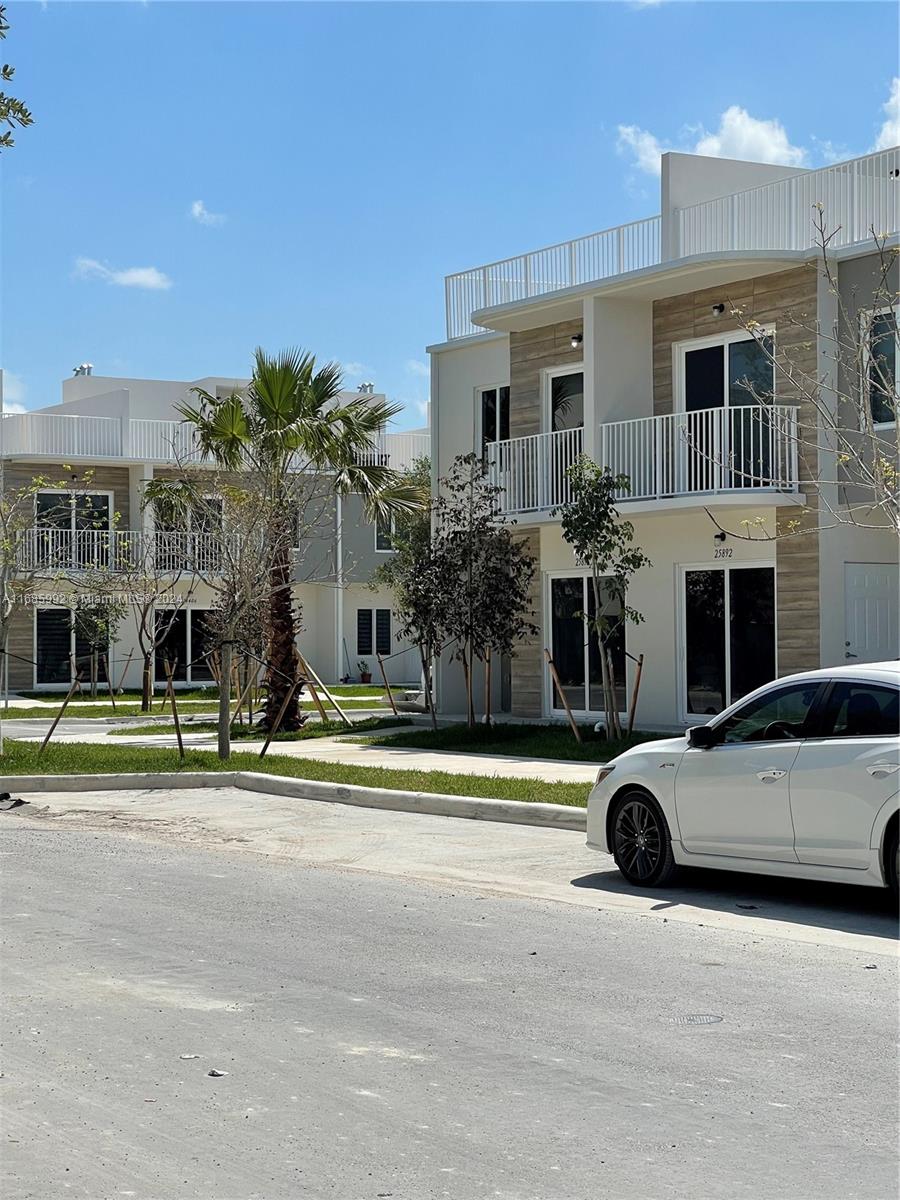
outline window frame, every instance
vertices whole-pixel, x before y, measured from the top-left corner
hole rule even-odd
[[[41,603],[33,606],[32,633],[32,671],[33,691],[44,690],[48,691],[68,689],[74,681],[73,663],[77,648],[77,636],[75,626],[75,607],[56,603]],[[68,613],[70,638],[68,659],[69,669],[69,677],[67,682],[38,682],[38,612],[55,611]],[[108,668],[111,657],[109,644],[106,649]],[[89,679],[82,678],[81,685],[89,684]]]
[[[778,580],[775,559],[764,559],[739,562],[708,561],[704,562],[676,563],[676,585],[677,653],[678,669],[676,673],[678,693],[677,711],[679,721],[686,726],[711,723],[718,720],[721,714],[716,714],[703,721],[705,714],[688,712],[687,677],[687,638],[686,573],[692,571],[721,571],[727,575],[734,570],[764,568],[772,570],[775,590],[774,625],[775,674],[773,681],[778,678],[778,635],[779,623]],[[726,577],[724,619],[726,634],[730,626],[730,588]],[[730,696],[732,666],[731,662],[730,643],[726,643],[726,690]],[[746,698],[742,697],[735,701],[729,701],[722,712]]]
[[[76,530],[75,521],[76,508],[75,499],[82,496],[105,496],[108,501],[108,521],[106,529],[98,528],[97,532],[112,532],[113,528],[115,507],[115,493],[113,489],[97,488],[82,489],[60,488],[48,488],[37,488],[34,494],[34,529],[57,529],[57,526],[46,526],[38,524],[37,497],[43,495],[64,496],[68,498],[68,504],[70,512],[69,531],[73,535],[77,532],[85,532]]]
[[[481,458],[485,455],[487,447],[508,439],[498,439],[494,442],[485,442],[484,438],[483,417],[483,397],[485,393],[492,391],[497,392],[498,416],[499,414],[499,394],[502,389],[510,390],[510,384],[508,380],[503,382],[480,385],[475,388],[475,394],[474,405],[475,409],[474,420],[474,450]],[[510,397],[507,397],[507,405],[510,401]]]
[[[826,731],[824,724],[834,691],[840,686],[845,685],[877,688],[900,693],[899,688],[881,680],[843,678],[827,680],[827,685],[819,700],[815,731],[808,738],[826,742],[847,739],[853,740],[886,738],[895,739],[900,736],[900,732],[891,734],[858,734],[842,733],[836,734]]]
[[[894,317],[895,336],[894,334],[895,350],[894,368],[895,372],[895,385],[900,379],[900,304],[862,307],[858,311],[858,328],[863,351],[862,357],[860,386],[865,408],[874,431],[881,432],[896,428],[898,417],[897,413],[892,421],[875,421],[872,411],[871,398],[869,391],[869,373],[871,361],[870,341],[865,332],[866,325],[871,327],[871,323],[879,316],[892,313]]]
[[[393,543],[393,539],[396,533],[396,518],[393,513],[389,519],[389,528],[387,536],[387,540],[390,544],[386,547],[379,546],[379,538],[383,530],[379,529],[380,522],[377,517],[374,522],[374,546],[376,554],[391,554],[396,553],[396,549]]]
[[[733,343],[760,340],[742,329],[736,329],[695,338],[676,341],[672,343],[673,364],[673,390],[676,413],[687,413],[685,392],[686,372],[685,355],[689,352],[721,345],[726,348]],[[728,380],[729,357],[727,351],[723,355],[723,409],[730,408]],[[777,347],[777,326],[773,323],[760,327],[760,336],[771,338],[773,345]],[[773,381],[771,405],[778,404],[778,373],[773,364]],[[747,404],[752,403],[748,394]]]
[[[195,608],[189,605],[181,605],[175,611],[185,613],[186,654],[185,673],[185,680],[173,680],[174,686],[190,687],[215,686],[215,677],[210,667],[210,679],[193,680],[193,622],[194,616],[203,616],[214,610],[207,608]],[[153,686],[166,683],[165,675],[161,678],[157,677],[156,666],[158,651],[153,654]],[[173,611],[173,607],[163,605],[158,608],[154,606],[154,621],[157,613]]]
[[[757,700],[766,700],[774,698],[779,694],[814,685],[816,691],[803,722],[802,732],[795,738],[776,738],[747,740],[727,742],[723,736],[717,744],[724,746],[755,746],[772,744],[777,745],[807,741],[816,736],[819,729],[825,698],[828,693],[827,681],[811,679],[806,681],[790,682],[786,679],[780,682],[776,679],[766,686],[767,692]],[[708,723],[717,733],[725,723],[734,719],[740,711],[741,706],[757,702],[748,696],[734,702],[738,707],[735,712],[724,712]]]
[[[360,605],[356,609],[356,654],[358,658],[374,657],[378,656],[385,657],[385,653],[379,649],[378,636],[378,612],[388,612],[389,634],[387,655],[391,653],[390,647],[393,643],[394,628],[393,623],[393,610],[388,606],[381,605],[369,607]],[[362,611],[370,613],[371,647],[368,651],[359,648],[359,615]]]
[[[552,656],[557,651],[553,643],[552,585],[554,580],[578,578],[582,581],[582,593],[585,605],[589,603],[588,592],[592,576],[590,571],[580,567],[551,570],[543,574],[543,644],[549,646]],[[543,711],[549,718],[565,719],[565,711],[563,707],[556,708],[553,703],[554,683],[547,663],[543,662],[542,670],[543,682]],[[625,698],[626,708],[619,712],[620,719],[627,718],[627,706],[631,679],[631,670],[628,652],[629,634],[628,622],[625,622],[624,632],[625,642],[625,671],[623,677],[616,680],[616,688],[621,690]],[[586,631],[585,644],[583,648],[584,662],[584,699],[590,704],[590,652],[587,642],[590,635]],[[587,720],[596,720],[603,715],[603,709],[577,708],[570,706],[574,716]]]
[[[581,428],[583,429],[587,422],[586,394],[584,390],[585,370],[585,364],[583,360],[574,363],[546,368],[542,369],[541,398],[541,416],[542,432],[548,434],[561,431],[553,431],[552,391],[554,379],[569,375],[582,374],[582,387],[583,419]]]

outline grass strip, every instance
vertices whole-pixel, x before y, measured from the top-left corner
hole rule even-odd
[[[272,741],[299,741],[332,736],[349,732],[347,726],[340,720],[309,722],[299,731],[277,733]],[[152,735],[175,735],[174,724],[131,725],[110,731],[110,736],[118,737]],[[394,728],[411,725],[410,718],[376,717],[354,722],[353,729],[364,731]],[[231,735],[232,742],[243,740],[263,741],[266,733],[258,728],[238,725],[233,725]],[[182,731],[186,733],[204,733],[212,735],[217,733],[216,721],[194,721],[182,720]]]
[[[188,750],[182,763],[175,749],[121,746],[68,744],[48,747],[42,756],[37,756],[38,745],[6,739],[4,753],[0,758],[0,774],[9,788],[14,788],[15,775],[105,774],[134,772],[235,771],[259,771],[280,776],[353,785],[481,798],[494,798],[585,807],[590,784],[453,774],[444,772],[352,766],[277,755],[268,756],[261,762],[256,754],[236,752],[223,764],[212,751]]]
[[[88,704],[73,702],[66,709],[65,718],[82,718],[105,719],[124,716],[139,716],[172,715],[169,705],[161,712],[158,702],[150,713],[141,712],[140,703],[126,704],[117,702],[115,711],[110,704],[97,702]],[[61,700],[57,705],[36,707],[10,707],[4,713],[0,707],[0,714],[3,720],[45,719],[52,720],[61,706]],[[363,700],[352,700],[345,702],[339,701],[342,708],[348,711],[370,710],[383,708],[388,711],[386,703],[382,705]],[[311,701],[303,701],[300,706],[302,710],[313,712],[317,710]],[[197,710],[194,705],[185,710],[181,709],[179,696],[179,711],[192,716]],[[208,712],[214,712],[217,702],[215,698],[208,698]]]
[[[425,750],[507,755],[534,759],[591,762],[605,762],[632,746],[651,740],[672,735],[639,732],[625,738],[606,740],[596,733],[591,726],[580,726],[583,742],[578,744],[568,726],[502,723],[490,727],[478,726],[471,730],[461,723],[437,729],[421,728],[396,734],[358,739],[375,746],[413,748]]]

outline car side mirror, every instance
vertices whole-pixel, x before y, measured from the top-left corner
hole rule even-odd
[[[690,728],[687,733],[689,746],[693,748],[704,749],[708,749],[716,745],[721,740],[717,730],[708,725],[704,725]]]

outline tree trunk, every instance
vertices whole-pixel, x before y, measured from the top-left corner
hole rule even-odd
[[[217,750],[219,759],[226,760],[230,757],[230,691],[227,683],[231,675],[232,646],[231,642],[223,642],[220,648],[221,674],[221,681],[219,689]]]
[[[92,647],[90,655],[90,695],[91,699],[97,699],[98,667],[98,651],[96,647]]]
[[[142,683],[141,700],[141,712],[147,712],[151,711],[152,703],[152,676],[153,650],[143,653]]]
[[[422,673],[426,710],[429,714],[433,731],[437,729],[437,723],[432,685],[431,660],[430,652],[423,644],[419,642],[419,650],[422,667]]]
[[[462,662],[465,682],[467,709],[467,726],[470,730],[475,728],[475,716],[474,705],[472,672],[469,654],[468,644],[463,651]]]
[[[285,548],[278,551],[270,573],[269,622],[266,677],[266,698],[261,725],[266,729],[271,729],[284,701],[299,673],[299,659],[296,646],[296,621],[291,590],[291,555],[289,549]],[[299,689],[296,689],[282,717],[281,730],[296,732],[302,725],[299,704]],[[224,682],[228,677],[223,666],[222,677]]]
[[[490,647],[488,647],[486,652],[485,665],[485,689],[484,712],[484,723],[489,727],[491,723],[491,695],[492,669],[492,656]]]

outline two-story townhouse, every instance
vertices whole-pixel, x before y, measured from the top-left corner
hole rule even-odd
[[[635,576],[628,601],[645,619],[628,627],[615,655],[621,708],[632,691],[637,656],[644,656],[637,724],[664,728],[693,723],[775,676],[823,665],[898,657],[898,545],[891,528],[859,529],[833,518],[839,497],[821,491],[837,472],[816,406],[797,381],[801,373],[834,390],[836,370],[831,336],[839,305],[855,315],[874,293],[880,260],[871,231],[888,233],[891,247],[900,228],[900,151],[889,150],[816,171],[676,154],[662,156],[660,215],[452,275],[446,279],[447,338],[431,347],[433,469],[436,482],[459,453],[482,453],[507,517],[515,521],[538,563],[532,598],[540,632],[522,643],[498,680],[496,703],[523,717],[562,716],[562,706],[543,657],[550,650],[572,710],[589,718],[603,710],[599,657],[581,617],[594,603],[584,567],[575,560],[553,509],[569,496],[566,468],[581,453],[631,480],[618,505],[653,564]],[[819,270],[813,217],[820,202],[833,237],[829,250],[839,284],[836,295]],[[452,662],[441,663],[438,702],[447,713],[464,710],[462,681]],[[732,313],[738,308],[759,322],[775,352],[796,364],[793,382]],[[881,341],[887,370],[897,375],[896,312],[891,335]],[[886,453],[896,455],[892,414],[883,412]],[[748,378],[774,401],[760,405],[746,387]],[[804,532],[779,537],[798,519]],[[897,293],[895,258],[889,286]]]
[[[0,466],[3,487],[13,489],[45,478],[47,486],[36,493],[33,527],[20,538],[23,567],[38,568],[31,601],[15,613],[10,632],[5,680],[10,690],[63,689],[70,685],[74,663],[84,664],[85,652],[72,625],[69,597],[78,591],[80,571],[101,566],[113,581],[139,545],[149,545],[166,583],[170,566],[169,610],[177,609],[164,651],[177,664],[176,681],[184,685],[211,683],[214,675],[206,655],[205,616],[215,601],[207,580],[215,564],[217,529],[168,527],[145,503],[144,490],[150,480],[172,476],[179,461],[194,455],[189,428],[182,422],[175,406],[193,399],[193,387],[221,396],[246,387],[249,380],[214,377],[185,381],[102,377],[85,367],[62,384],[62,403],[0,418]],[[367,519],[359,497],[330,497],[315,518],[314,542],[297,561],[293,593],[302,613],[298,647],[326,683],[358,675],[361,661],[379,678],[375,655],[381,653],[391,683],[407,683],[419,679],[418,653],[396,639],[397,624],[390,593],[369,586],[377,566],[391,553],[390,532]],[[111,678],[139,687],[141,669],[135,607],[130,605],[109,654]],[[383,431],[371,451],[377,462],[401,470],[430,451],[427,428],[405,432]],[[156,663],[157,684],[165,680],[162,661]]]

